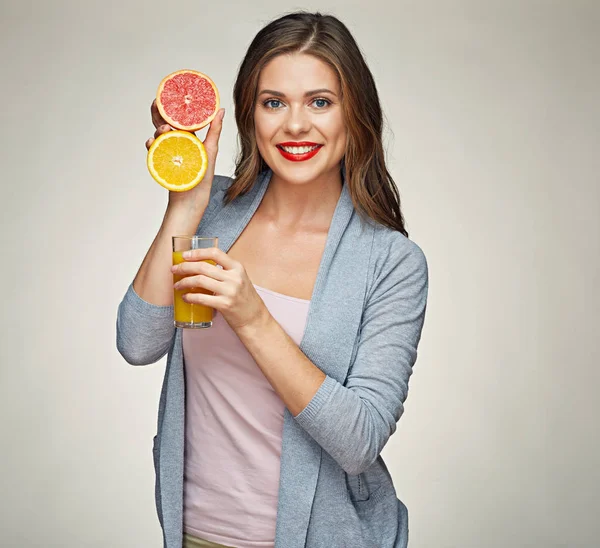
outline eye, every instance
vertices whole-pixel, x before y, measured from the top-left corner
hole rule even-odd
[[[263,103],[264,106],[270,109],[276,109],[279,107],[277,106],[269,106],[269,103],[280,103],[282,102],[276,99],[269,99]]]
[[[322,103],[319,105],[317,105],[319,109],[322,109],[331,104],[331,103],[328,99],[322,98],[318,98],[314,100],[314,103]]]

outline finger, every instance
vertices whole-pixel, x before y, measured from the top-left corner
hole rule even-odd
[[[208,276],[202,275],[198,275],[194,276],[189,276],[182,279],[173,286],[176,291],[189,291],[194,288],[199,288],[216,293],[220,293],[223,283]]]
[[[181,297],[185,302],[193,304],[199,304],[207,306],[212,308],[216,311],[221,307],[222,297],[200,293],[186,293]]]
[[[191,259],[172,267],[171,271],[179,276],[190,276],[200,274],[208,276],[219,281],[223,281],[227,279],[224,269],[223,269],[204,261],[196,261]]]
[[[154,133],[154,138],[156,138],[160,135],[168,132],[174,129],[168,124],[164,124],[160,126],[159,126]]]
[[[154,141],[154,139],[153,138],[150,138],[146,141],[145,145],[148,150]]]
[[[184,253],[184,257],[185,261],[200,261],[208,259],[212,259],[226,270],[231,270],[237,268],[241,264],[228,256],[225,252],[215,247],[211,247],[212,248],[194,249]],[[190,253],[189,257],[185,254]]]
[[[225,113],[225,109],[220,109],[218,114],[215,117],[210,124],[209,129],[203,142],[208,153],[214,158],[216,156],[218,149],[218,144],[223,124],[223,120]]]
[[[159,111],[156,103],[156,99],[154,99],[151,105],[151,114],[153,125],[157,128],[162,125],[164,125],[166,122],[162,117]]]

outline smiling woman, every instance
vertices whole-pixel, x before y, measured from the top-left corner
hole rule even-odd
[[[382,141],[383,117],[374,79],[353,37],[347,27],[334,16],[300,12],[276,19],[259,31],[250,46],[240,68],[234,88],[235,111],[241,149],[236,162],[235,181],[225,196],[227,202],[246,192],[252,185],[258,174],[267,169],[273,169],[276,178],[281,177],[300,183],[316,176],[330,175],[343,158],[350,193],[358,214],[365,219],[370,218],[407,236],[397,188],[386,166]],[[274,148],[285,143],[278,140],[286,130],[293,139],[285,139],[298,148],[305,141],[324,148],[311,156],[296,158],[281,153]],[[318,165],[301,164],[290,170],[290,161],[311,160]]]
[[[234,88],[235,114],[241,146],[234,177],[213,175],[222,116],[214,120],[204,140],[210,163],[204,181],[192,190],[171,195],[161,228],[118,309],[116,346],[130,364],[152,364],[168,352],[154,447],[157,513],[163,529],[165,548],[234,546],[238,548],[405,548],[408,541],[408,513],[398,496],[381,453],[402,415],[425,316],[428,287],[428,266],[422,250],[407,237],[396,187],[385,165],[382,141],[382,114],[373,78],[352,35],[338,18],[318,13],[296,12],[275,20],[258,32],[242,62]],[[210,306],[218,312],[210,329],[174,329],[172,273],[178,277],[176,288],[186,302]],[[170,237],[191,232],[219,237],[219,247],[194,250],[182,262],[171,267]],[[156,117],[157,134],[170,130]]]

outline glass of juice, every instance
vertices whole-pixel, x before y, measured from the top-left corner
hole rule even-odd
[[[183,290],[174,290],[174,326],[182,328],[207,328],[212,326],[214,308],[203,305],[185,302],[181,297],[186,293],[202,293],[212,295],[214,292],[199,287],[191,288],[187,288]],[[194,235],[192,236],[172,236],[173,248],[173,265],[179,264],[185,261],[182,255],[184,251],[195,249],[218,247],[218,237],[202,237]],[[173,274],[173,284],[185,277],[185,276]],[[213,260],[206,260],[204,261],[216,265]]]

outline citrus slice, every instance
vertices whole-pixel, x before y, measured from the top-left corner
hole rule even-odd
[[[193,134],[186,131],[172,130],[158,136],[149,148],[147,158],[147,166],[153,178],[162,186],[172,191],[182,192],[193,188],[204,178],[208,165],[208,157],[204,145],[200,139]]]
[[[197,71],[185,69],[170,74],[163,79],[158,87],[156,103],[159,111],[164,120],[174,128],[192,132],[199,130],[209,124],[215,117],[219,109],[220,98],[216,85],[207,75]]]

